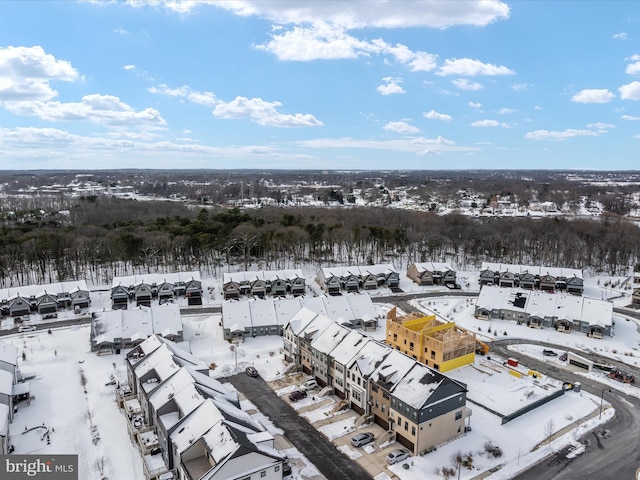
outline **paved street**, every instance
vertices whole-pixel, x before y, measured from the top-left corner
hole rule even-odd
[[[569,480],[582,479],[586,480],[617,479],[634,479],[637,466],[640,464],[640,414],[640,400],[612,388],[610,392],[601,384],[575,374],[570,371],[521,355],[512,350],[506,350],[504,341],[493,343],[491,349],[506,357],[514,357],[543,374],[572,383],[580,380],[583,389],[599,397],[604,392],[605,399],[617,410],[614,419],[601,428],[611,430],[607,438],[589,433],[580,440],[588,439],[590,444],[585,453],[574,459],[566,459],[565,455],[553,456],[527,471],[517,477],[518,480]],[[523,343],[540,343],[522,340]]]
[[[305,420],[285,401],[280,398],[263,379],[249,377],[244,372],[225,379],[233,385],[265,415],[269,417],[275,426],[283,430],[286,438],[304,455],[310,460],[328,480],[368,480],[372,478],[364,469],[343,454],[317,430]]]

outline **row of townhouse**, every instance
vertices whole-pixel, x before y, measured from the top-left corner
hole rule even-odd
[[[129,384],[116,387],[116,400],[127,417],[127,427],[131,440],[139,449],[143,458],[143,467],[146,480],[160,479],[195,480],[269,480],[282,479],[285,457],[275,449],[273,436],[246,412],[240,409],[237,391],[227,384],[223,384],[209,376],[209,369],[204,363],[176,344],[159,336],[152,336],[128,352],[125,360]]]
[[[454,380],[375,340],[362,333],[346,328],[325,316],[303,308],[286,325],[283,337],[285,360],[293,362],[306,372],[314,376],[320,385],[332,387],[336,395],[341,398],[355,411],[370,418],[389,431],[390,435],[417,455],[463,434],[465,430],[464,422],[470,412],[466,407],[466,385]]]
[[[566,294],[554,294],[542,291],[533,291],[515,288],[485,287],[480,291],[476,304],[474,314],[476,318],[489,320],[493,319],[510,320],[535,328],[554,328],[560,332],[569,333],[573,330],[584,333],[593,338],[603,338],[603,336],[611,336],[613,324],[613,302]]]
[[[456,285],[457,281],[456,271],[448,263],[426,262],[421,263],[412,263],[407,268],[407,277],[420,286],[441,285]]]
[[[329,267],[321,268],[317,273],[317,281],[324,291],[331,295],[335,295],[339,294],[343,291],[350,292],[357,292],[361,290],[372,290],[384,286],[392,289],[398,288],[400,279],[398,273],[391,264],[378,264],[374,265],[345,267]]]
[[[16,317],[28,315],[33,312],[44,314],[51,314],[66,308],[87,308],[91,305],[90,294],[85,281],[73,281],[42,285],[32,285],[7,288],[0,290],[0,310],[2,314]]]
[[[23,383],[19,382],[20,378],[20,374],[18,370],[18,348],[4,342],[0,342],[0,455],[11,453],[9,433],[9,425],[13,421],[14,409],[14,403],[16,399],[22,396],[29,396],[30,392],[29,382]]]
[[[294,314],[304,307],[327,316],[350,328],[360,328],[366,330],[377,330],[378,323],[377,312],[369,295],[359,294],[351,294],[337,297],[325,295],[314,297],[272,298],[262,299],[258,298],[240,301],[231,300],[222,302],[222,323],[225,340],[241,339],[245,337],[272,335],[283,335],[284,326]]]
[[[632,300],[631,307],[636,308],[640,308],[640,270],[635,269],[633,274],[632,295]]]
[[[199,272],[178,272],[174,273],[139,275],[123,277],[114,277],[111,289],[112,309],[127,309],[130,301],[134,301],[136,306],[151,306],[152,300],[157,299],[159,304],[169,303],[179,296],[186,296],[189,305],[202,305],[203,290]]]
[[[455,322],[448,322],[437,319],[435,315],[426,316],[416,312],[398,318],[396,306],[387,313],[386,330],[386,343],[393,348],[438,371],[445,372],[474,362],[476,347],[476,334],[455,324]]]
[[[236,272],[223,273],[222,291],[224,299],[238,299],[242,296],[252,296],[260,298],[264,298],[268,295],[275,297],[283,297],[289,294],[296,296],[304,295],[306,292],[306,282],[302,270],[258,271]]]
[[[492,263],[484,262],[479,273],[479,285],[496,285],[500,287],[511,288],[517,287],[528,290],[540,290],[549,292],[562,291],[577,295],[582,295],[584,290],[583,272],[578,269],[573,269],[539,266],[519,265]]]
[[[159,335],[166,339],[179,343],[183,341],[183,325],[179,306],[174,304],[164,304],[147,307],[140,306],[129,310],[116,309],[92,313],[90,340],[91,351],[99,354],[119,354],[122,349],[132,348],[153,335]]]

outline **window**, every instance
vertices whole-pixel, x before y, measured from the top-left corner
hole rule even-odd
[[[274,469],[275,472],[278,472],[280,470],[280,466],[278,465],[276,465]]]
[[[412,342],[410,342],[410,351],[414,351],[414,343]]]
[[[415,436],[416,434],[416,430],[415,426],[412,426],[411,433],[412,436]]]
[[[431,353],[431,358],[432,360],[435,359],[435,351],[432,350]]]
[[[462,411],[458,411],[455,416],[455,420],[460,420],[462,417]]]
[[[382,404],[381,406],[381,410],[384,414],[385,410],[385,404]]]
[[[404,340],[404,345],[408,344],[407,343],[407,341],[405,338]]]
[[[397,334],[394,333],[393,336],[393,341],[396,342],[397,342]]]
[[[403,430],[408,431],[408,423],[405,419],[404,428],[405,429]]]
[[[266,477],[266,471],[263,471],[260,473],[260,477]]]

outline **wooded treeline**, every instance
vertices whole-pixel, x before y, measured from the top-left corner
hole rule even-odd
[[[320,208],[240,210],[236,209],[193,209],[180,203],[127,200],[105,197],[79,199],[68,213],[49,215],[38,212],[19,212],[3,222],[0,233],[0,282],[2,287],[80,279],[96,284],[109,284],[113,277],[135,273],[198,270],[209,275],[221,275],[223,271],[299,268],[303,265],[323,266],[392,263],[398,268],[410,262],[448,261],[457,269],[478,268],[483,261],[590,269],[611,274],[627,274],[629,266],[635,264],[640,254],[640,228],[624,218],[610,215],[597,219],[563,218],[475,218],[458,215],[438,216],[434,214],[387,209],[353,208],[328,209]]]

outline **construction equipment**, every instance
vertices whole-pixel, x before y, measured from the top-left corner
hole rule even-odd
[[[476,354],[482,355],[486,355],[490,351],[490,347],[485,343],[477,339],[476,340]]]
[[[614,368],[608,375],[608,377],[614,379],[623,383],[627,383],[631,384],[635,382],[635,377],[636,376],[625,373],[614,367]]]

